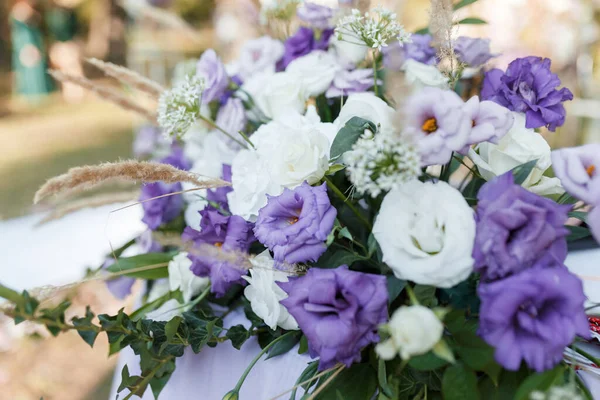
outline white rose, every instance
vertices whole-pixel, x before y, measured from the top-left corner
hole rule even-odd
[[[283,43],[268,36],[264,36],[256,39],[248,41],[242,47],[237,66],[237,72],[244,81],[258,73],[275,73],[276,68],[276,64],[283,55],[285,50]]]
[[[527,179],[523,182],[522,186],[539,195],[559,194],[564,192],[559,179],[543,176],[544,172],[551,166],[551,148],[543,137],[532,129],[525,128],[525,116],[520,113],[513,112],[514,118],[514,124],[507,134],[496,144],[485,142],[469,150],[469,157],[477,167],[482,177],[488,181],[518,166],[533,160],[538,160]]]
[[[187,310],[175,299],[169,299],[158,308],[146,314],[144,318],[157,321],[168,321]],[[149,293],[147,303],[150,303],[165,295],[170,291],[168,279],[156,280]]]
[[[267,250],[250,260],[253,266],[250,270],[250,276],[242,277],[250,284],[244,289],[244,294],[250,302],[253,312],[264,321],[267,326],[274,330],[278,327],[288,330],[299,330],[298,325],[295,319],[292,317],[284,306],[279,302],[289,296],[278,286],[276,282],[287,282],[289,278],[287,274],[274,268],[274,261]]]
[[[343,29],[342,32],[343,40],[338,39],[336,33],[331,39],[331,43],[339,57],[344,60],[353,64],[357,64],[365,59],[369,50],[368,46],[360,44],[363,41],[352,32],[347,29]]]
[[[389,106],[386,102],[376,96],[371,92],[351,94],[340,111],[340,113],[334,123],[338,131],[348,121],[353,117],[359,117],[368,120],[381,127],[382,130],[392,129],[395,110]]]
[[[302,82],[303,90],[305,97],[317,96],[324,93],[330,86],[336,74],[341,68],[337,62],[335,56],[327,52],[317,50],[294,60],[286,67],[286,72],[294,75]]]
[[[390,192],[385,196],[373,228],[373,233],[383,252],[383,260],[393,271],[396,277],[422,284],[445,288],[453,287],[468,277],[472,271],[473,265],[472,253],[475,235],[475,221],[473,211],[460,192],[444,182],[432,183],[413,180]]]
[[[405,73],[405,79],[415,91],[424,87],[430,86],[444,89],[448,89],[448,78],[441,73],[436,66],[421,63],[412,59],[408,59],[403,64],[402,69]]]
[[[168,263],[169,283],[170,291],[181,290],[183,296],[184,302],[189,302],[193,296],[198,294],[209,285],[209,279],[196,276],[190,269],[192,262],[188,257],[188,252],[180,252]]]
[[[317,125],[311,123],[305,118],[299,115],[287,114],[287,118],[282,118],[280,122],[276,120],[263,125],[252,135],[252,141],[256,148],[257,153],[267,166],[275,183],[282,186],[292,188],[297,186],[306,181],[310,184],[316,183],[323,177],[328,168],[330,143],[326,135],[319,130]],[[293,121],[298,122],[296,126],[287,125]]]
[[[233,191],[228,194],[228,202],[231,212],[235,215],[242,216],[245,220],[255,221],[258,214],[258,210],[266,205],[267,201],[266,195],[277,195],[281,193],[283,189],[281,186],[274,183],[267,167],[260,159],[256,151],[252,150],[241,150],[234,159],[232,165],[232,183]]]
[[[384,360],[390,360],[395,358],[399,353],[402,359],[406,360],[413,356],[425,354],[430,350],[439,342],[442,337],[444,327],[433,311],[426,307],[419,305],[403,306],[397,309],[393,314],[387,326],[390,335],[389,339],[378,344],[375,349],[380,358]]]
[[[242,89],[252,96],[252,98],[262,113],[270,119],[274,119],[279,117],[287,112],[294,111],[300,113],[304,113],[306,97],[303,91],[303,83],[299,77],[293,74],[285,72],[271,74],[260,74],[253,77],[242,85]]]

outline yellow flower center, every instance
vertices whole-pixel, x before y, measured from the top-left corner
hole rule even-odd
[[[596,169],[595,165],[589,165],[586,170],[587,173],[591,178],[594,174]]]
[[[438,128],[437,124],[437,120],[435,118],[431,117],[424,121],[422,125],[422,129],[427,135],[435,132]]]
[[[218,242],[214,243],[214,246],[218,248],[220,248],[224,245],[223,244],[222,242]]]
[[[298,222],[299,220],[299,218],[297,217],[293,217],[295,218],[291,218],[290,221],[289,219],[290,225],[292,225]]]

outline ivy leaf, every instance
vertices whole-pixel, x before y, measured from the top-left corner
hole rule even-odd
[[[564,372],[564,367],[560,365],[553,369],[542,373],[536,373],[526,378],[519,387],[515,396],[515,400],[528,400],[532,391],[539,390],[543,392],[550,388]]]
[[[360,400],[371,399],[377,390],[378,384],[378,380],[376,372],[369,364],[355,364],[348,368],[343,370],[322,392],[318,394],[315,400],[330,400],[334,399],[353,400]]]
[[[213,339],[217,338],[222,331],[223,320],[219,318],[205,319],[190,311],[187,312],[183,313],[183,317],[188,325],[190,330],[189,335],[189,342],[194,353],[199,353],[202,347],[207,344]]]
[[[444,400],[476,400],[480,399],[479,391],[477,385],[477,377],[473,371],[461,364],[457,364],[447,368],[442,379],[442,389]]]
[[[250,337],[250,333],[244,326],[240,324],[241,325],[236,325],[229,328],[227,332],[226,336],[231,342],[234,348],[240,350],[245,341]]]
[[[45,318],[55,322],[61,323],[65,323],[65,312],[71,305],[70,301],[64,301],[54,308],[50,309],[44,309],[40,310],[40,314]],[[60,328],[53,325],[46,325],[47,329],[53,336],[57,336],[61,332]]]
[[[148,253],[131,257],[123,257],[118,259],[114,264],[107,268],[108,271],[113,273],[120,272],[125,272],[129,270],[136,270],[135,272],[127,273],[124,275],[130,277],[147,280],[164,278],[168,277],[167,263],[173,258],[174,253]],[[143,267],[145,267],[164,264],[164,266],[141,271],[137,270]]]
[[[131,376],[129,372],[128,367],[129,366],[125,365],[122,370],[121,373],[121,382],[117,390],[117,394],[121,392],[125,389],[130,388],[136,385],[137,383],[141,378],[142,377],[136,376]]]
[[[478,0],[461,0],[453,6],[454,11],[458,10],[476,2]]]
[[[302,336],[302,331],[296,331],[295,333],[286,337],[278,342],[268,351],[268,355],[266,359],[269,359],[286,353],[290,351],[300,340]]]
[[[81,318],[77,317],[72,318],[72,324],[77,328],[88,328],[93,329],[94,325],[92,323],[94,316],[89,306],[86,307],[85,317]],[[92,348],[99,333],[94,330],[84,330],[76,329],[81,338]]]
[[[374,133],[377,132],[377,127],[373,122],[357,117],[353,117],[345,123],[345,124],[338,132],[332,144],[330,152],[331,156],[331,159],[336,159],[346,152],[350,150],[354,144],[363,133],[367,129]]]
[[[487,24],[487,21],[484,20],[476,17],[467,17],[469,18],[465,18],[457,22],[459,23],[456,24],[473,24],[477,25],[482,24]]]
[[[176,365],[174,361],[170,361],[165,363],[161,369],[160,374],[158,373],[150,380],[149,384],[155,399],[158,399],[160,394],[168,382],[172,375],[175,369]]]
[[[518,185],[522,185],[529,176],[531,172],[536,165],[538,161],[536,158],[536,160],[532,160],[528,162],[517,167],[513,168],[512,172],[514,176],[514,183]]]
[[[175,316],[169,321],[165,324],[164,329],[166,340],[169,341],[173,340],[178,331],[179,327],[183,321],[183,318],[179,316]]]

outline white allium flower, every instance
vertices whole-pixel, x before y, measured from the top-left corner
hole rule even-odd
[[[433,311],[426,307],[419,305],[403,306],[397,309],[392,315],[388,324],[382,327],[389,332],[390,338],[378,344],[375,348],[375,350],[379,357],[384,360],[390,360],[400,354],[401,358],[405,360],[413,356],[425,354],[430,350],[439,342],[442,337],[444,327]]]
[[[160,125],[168,136],[180,136],[186,133],[190,127],[194,124],[200,115],[201,101],[201,96],[205,85],[203,79],[197,76],[188,75],[180,85],[162,93],[159,99],[157,114],[157,120]]]
[[[250,277],[246,276],[242,277],[250,284],[244,289],[244,294],[251,304],[251,307],[255,314],[263,320],[267,326],[274,330],[278,327],[288,330],[295,330],[299,329],[296,320],[289,313],[285,307],[279,302],[289,296],[277,284],[277,282],[288,282],[288,275],[282,271],[275,269],[273,260],[267,249],[263,252],[250,260],[253,267],[250,270]]]
[[[374,135],[368,130],[363,135],[354,145],[351,151],[346,152],[343,157],[343,161],[347,166],[347,175],[359,193],[368,193],[373,197],[377,197],[380,193],[392,190],[407,182],[418,178],[421,173],[419,153],[411,143],[402,140],[390,133],[385,131]]]
[[[190,269],[192,262],[188,257],[188,252],[180,252],[168,263],[169,283],[170,290],[173,291],[180,289],[183,296],[184,302],[189,302],[193,296],[198,294],[209,285],[209,279],[196,276]]]
[[[387,47],[388,43],[393,40],[398,40],[400,44],[411,42],[410,35],[397,20],[397,15],[381,7],[377,7],[362,15],[359,10],[353,9],[351,15],[342,18],[338,23],[335,30],[338,40],[346,40],[355,44],[364,44],[372,48],[380,50],[384,47]],[[358,39],[359,43],[355,43]]]

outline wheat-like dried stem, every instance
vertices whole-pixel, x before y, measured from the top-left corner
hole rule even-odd
[[[52,221],[57,220],[67,215],[86,208],[97,208],[108,204],[121,203],[136,200],[139,196],[139,190],[132,191],[112,193],[100,194],[93,196],[75,200],[66,204],[59,205],[49,212],[43,219],[38,222],[36,226],[40,226]]]
[[[460,64],[456,58],[454,51],[454,37],[456,26],[454,22],[453,5],[452,0],[431,0],[430,19],[429,30],[433,38],[433,44],[438,50],[438,58],[442,67],[445,63],[448,69],[446,72],[452,83],[456,77],[456,71],[460,68]]]
[[[102,61],[95,58],[87,59],[85,60],[104,72],[105,75],[115,78],[121,82],[130,86],[137,90],[148,94],[157,99],[166,89],[156,82],[150,79],[145,77],[138,73],[125,67],[116,65],[112,63]]]
[[[153,162],[132,160],[71,168],[67,173],[50,179],[36,192],[34,199],[34,204],[47,197],[76,190],[88,190],[108,181],[117,180],[148,183],[157,182],[163,182],[169,184],[180,182],[192,183],[199,188],[215,188],[232,185],[220,179],[204,177],[200,175],[178,169],[168,164]]]
[[[86,78],[68,74],[55,70],[49,70],[48,73],[57,80],[61,82],[65,82],[74,84],[95,93],[97,96],[126,110],[131,111],[143,117],[152,123],[157,124],[156,119],[156,113],[137,104],[131,99],[128,97],[111,88],[99,85]]]

